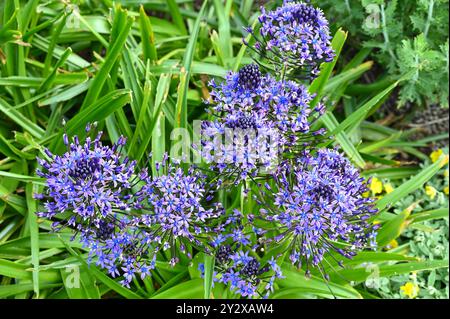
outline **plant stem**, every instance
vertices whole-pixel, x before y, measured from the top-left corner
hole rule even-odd
[[[434,0],[430,0],[428,10],[428,14],[426,23],[424,31],[424,35],[426,39],[427,37],[431,23],[431,22],[433,18]]]
[[[284,63],[281,71],[281,81],[284,81],[286,70],[286,63]]]
[[[390,49],[390,44],[389,35],[387,30],[385,13],[384,6],[384,4],[382,4],[381,7],[382,26],[383,31],[383,35],[385,42],[384,44],[386,49],[390,55],[394,60],[395,61],[397,60],[395,55],[391,47]]]
[[[350,5],[349,0],[345,0],[346,7],[349,14],[351,14],[351,9]]]

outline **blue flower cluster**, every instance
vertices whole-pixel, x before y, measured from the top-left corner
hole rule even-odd
[[[204,243],[209,241],[207,235],[212,232],[211,226],[216,222],[212,221],[218,219],[224,215],[224,209],[220,203],[210,203],[214,196],[212,192],[207,190],[207,177],[192,165],[186,174],[177,161],[169,163],[167,155],[162,163],[157,163],[157,176],[148,176],[147,171],[143,170],[140,175],[143,185],[135,195],[138,203],[135,207],[143,212],[136,221],[145,232],[149,241],[156,245],[155,251],[164,250],[180,251],[192,257],[186,249],[186,245],[192,245],[196,247],[202,247],[205,252],[209,249]],[[169,262],[173,265],[179,261],[178,256],[173,256]]]
[[[79,233],[82,244],[89,252],[89,261],[107,270],[112,277],[122,277],[121,283],[128,287],[137,273],[142,278],[148,276],[154,267],[158,252],[170,249],[175,252],[169,263],[173,265],[179,261],[178,252],[192,257],[187,247],[193,246],[206,252],[211,252],[210,239],[212,220],[223,216],[224,210],[220,203],[211,203],[214,196],[211,190],[207,190],[207,177],[194,167],[190,167],[185,173],[177,161],[170,163],[166,154],[162,163],[157,163],[157,176],[149,176],[146,168],[138,171],[135,163],[122,155],[122,149],[126,142],[125,138],[120,137],[117,143],[110,147],[102,145],[100,140],[103,132],[99,132],[93,141],[89,135],[82,144],[76,135],[71,143],[66,135],[62,136],[68,150],[61,156],[53,155],[49,150],[45,150],[46,159],[37,159],[42,168],[37,170],[37,174],[46,180],[45,192],[34,197],[44,201],[44,211],[38,213],[38,217],[43,217],[54,221],[53,226],[55,231],[65,227],[70,227]],[[91,125],[87,125],[86,132],[91,133]]]
[[[213,229],[215,234],[211,241],[211,246],[217,249],[219,247],[224,245],[228,242],[237,246],[238,247],[248,246],[251,245],[251,240],[250,235],[255,233],[254,228],[251,233],[248,229],[250,224],[248,220],[241,211],[237,209],[233,209],[232,212],[219,222]]]
[[[66,134],[63,139],[68,151],[61,156],[52,154],[47,148],[45,152],[47,159],[37,159],[43,169],[37,170],[37,175],[46,179],[46,191],[41,194],[35,194],[36,198],[44,200],[45,211],[38,213],[39,217],[45,217],[54,221],[53,226],[56,228],[69,226],[84,234],[97,234],[104,222],[115,224],[116,211],[126,211],[131,209],[133,205],[133,197],[130,192],[132,187],[132,179],[135,169],[136,163],[122,156],[122,148],[126,141],[122,136],[112,147],[102,145],[100,140],[103,132],[99,132],[93,140],[89,135],[82,145],[76,135],[70,143]],[[64,216],[65,212],[73,213],[67,218],[55,218],[59,216]],[[86,129],[87,133],[91,132],[91,125],[87,125]]]
[[[149,234],[141,229],[129,218],[124,216],[116,219],[116,224],[109,223],[105,222],[100,225],[99,230],[100,236],[97,234],[81,236],[81,241],[83,245],[89,252],[88,262],[93,263],[106,270],[112,278],[121,277],[120,283],[128,288],[137,275],[142,279],[151,275],[151,270],[155,268],[157,250],[154,247],[153,243]]]
[[[250,32],[257,41],[255,45],[251,46],[260,56],[267,59],[277,70],[281,67],[289,68],[296,73],[300,72],[306,78],[313,78],[317,76],[319,71],[319,67],[322,62],[328,62],[332,61],[335,55],[331,46],[328,22],[320,9],[316,8],[309,4],[301,2],[290,1],[285,1],[284,5],[273,11],[267,11],[262,7],[262,13],[258,18],[260,23],[258,36],[256,31],[250,27],[246,30]]]
[[[322,263],[325,254],[335,252],[347,258],[351,258],[361,249],[375,247],[376,226],[371,225],[368,221],[377,211],[372,204],[373,200],[364,196],[368,189],[367,184],[348,160],[335,150],[320,149],[314,154],[306,153],[300,158],[283,173],[276,177],[277,183],[277,189],[272,190],[268,198],[273,198],[274,202],[261,209],[261,218],[276,224],[280,232],[266,241],[279,244],[289,240],[291,262],[300,268],[304,264],[308,275],[310,266],[317,267],[324,272]],[[340,246],[339,241],[346,244]]]
[[[267,261],[263,262],[256,252],[262,248],[261,244],[258,240],[254,241],[255,236],[262,238],[264,230],[257,228],[253,223],[254,220],[252,215],[246,215],[237,209],[232,209],[234,210],[213,229],[216,234],[212,241],[212,247],[214,247],[215,265],[213,273],[213,282],[218,282],[227,285],[231,291],[243,297],[253,298],[258,297],[267,298],[274,288],[275,280],[283,278],[281,269],[274,257]],[[199,263],[199,267],[203,277],[204,269],[204,265]]]
[[[230,287],[230,290],[243,297],[253,298],[258,297],[268,298],[271,292],[273,292],[275,280],[283,278],[282,272],[274,257],[267,261],[266,265],[261,265],[256,256],[250,256],[248,250],[243,250],[233,251],[231,247],[227,245],[219,246],[216,255],[216,260],[213,281],[222,283]],[[204,264],[198,265],[203,277],[204,273]]]
[[[325,264],[339,257],[352,258],[361,250],[375,247],[376,227],[370,223],[376,211],[372,199],[366,197],[367,183],[356,168],[339,151],[318,147],[328,137],[318,121],[325,108],[305,86],[295,81],[285,79],[286,73],[302,72],[315,77],[320,63],[330,61],[334,56],[329,40],[328,24],[321,11],[307,4],[287,1],[282,7],[270,12],[263,11],[259,19],[261,39],[254,48],[271,61],[283,66],[283,72],[264,74],[257,64],[246,65],[237,72],[229,72],[224,82],[211,81],[210,120],[202,122],[200,152],[212,174],[206,174],[207,167],[187,166],[164,155],[162,162],[157,163],[150,174],[147,167],[138,168],[136,162],[123,155],[126,142],[122,136],[113,146],[102,145],[102,132],[92,138],[91,124],[86,127],[87,137],[82,143],[76,135],[70,142],[67,135],[62,136],[68,150],[62,155],[55,155],[46,149],[44,159],[37,159],[42,168],[36,173],[46,180],[45,192],[34,195],[42,201],[43,210],[37,214],[53,221],[54,230],[69,227],[76,231],[89,254],[88,261],[106,270],[111,277],[118,278],[124,286],[129,287],[138,280],[152,275],[159,260],[173,265],[189,260],[199,252],[215,257],[214,280],[228,286],[232,292],[247,298],[266,297],[273,291],[276,280],[283,278],[280,266],[286,254],[270,257],[262,252],[269,248],[287,251],[292,265],[303,268],[308,276],[313,268],[327,278]],[[236,185],[242,186],[241,200],[253,199],[252,212],[238,211],[236,202],[223,208],[216,191],[232,189]]]
[[[291,146],[298,142],[297,134],[309,133],[311,126],[310,118],[314,110],[320,115],[324,107],[320,102],[313,111],[309,106],[315,95],[309,93],[306,87],[293,81],[279,80],[268,74],[262,76],[257,65],[251,64],[243,67],[239,72],[229,72],[225,81],[218,84],[214,79],[210,83],[212,90],[210,94],[213,105],[212,109],[215,113],[224,115],[221,119],[226,126],[232,128],[236,127],[247,128],[257,126],[262,122],[267,126],[276,128],[282,132],[286,140],[285,144]],[[249,67],[260,74],[257,78],[250,78],[246,71]],[[243,125],[239,120],[243,117],[253,120],[251,124]],[[252,85],[247,85],[250,80]]]
[[[305,147],[312,142],[317,142],[319,136],[325,133],[323,129],[312,131],[311,127],[324,111],[323,103],[319,103],[313,109],[309,106],[315,96],[309,93],[306,87],[293,81],[279,81],[270,75],[262,75],[257,65],[251,64],[243,67],[238,73],[230,72],[224,82],[216,83],[213,79],[210,83],[212,88],[211,95],[212,106],[209,111],[215,116],[215,120],[202,122],[202,154],[207,163],[214,163],[212,167],[225,174],[237,175],[236,183],[250,176],[254,177],[260,172],[268,171],[276,166],[280,158],[287,153],[292,153],[292,149],[299,144]]]

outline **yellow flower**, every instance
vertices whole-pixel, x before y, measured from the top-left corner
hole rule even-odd
[[[393,249],[398,247],[398,242],[394,239],[388,244],[388,248],[391,249]]]
[[[439,149],[434,151],[430,154],[430,158],[432,161],[434,163],[439,160],[444,153],[442,149]],[[447,154],[445,154],[440,163],[441,168],[449,163],[449,155]]]
[[[437,191],[433,186],[427,185],[425,188],[425,192],[432,200],[436,197]]]
[[[370,185],[370,190],[371,190],[373,195],[379,194],[382,193],[383,188],[383,184],[382,183],[378,178],[374,177],[375,178],[372,178]]]
[[[445,155],[445,157],[441,160],[440,165],[440,167],[443,167],[449,163],[449,155]]]
[[[407,282],[405,285],[400,287],[400,289],[404,295],[405,295],[412,299],[417,297],[418,294],[420,289],[418,285],[410,282]]]
[[[393,184],[388,183],[386,184],[384,184],[384,188],[386,193],[388,194],[392,192],[394,189],[392,185]]]
[[[430,159],[431,159],[433,163],[437,161],[443,153],[443,150],[442,149],[438,149],[434,151],[430,154]]]
[[[448,197],[449,193],[449,186],[446,186],[443,190],[443,191]]]

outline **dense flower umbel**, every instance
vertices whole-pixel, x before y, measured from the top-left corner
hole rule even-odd
[[[210,110],[217,120],[202,123],[202,155],[208,163],[216,163],[214,167],[225,173],[233,173],[237,172],[241,175],[238,179],[256,175],[259,168],[272,169],[278,163],[279,157],[287,151],[291,153],[299,148],[304,148],[313,141],[318,140],[323,131],[310,132],[311,125],[322,113],[324,109],[323,104],[319,103],[316,108],[311,109],[309,105],[314,97],[304,86],[291,81],[278,81],[269,75],[261,76],[256,65],[251,65],[243,68],[237,73],[230,72],[223,83],[217,84],[214,80],[209,83],[212,87],[211,98],[212,106]]]
[[[243,297],[251,298],[260,297],[267,298],[274,288],[274,283],[277,278],[283,278],[281,269],[273,256],[265,265],[261,264],[255,256],[249,256],[249,250],[243,250],[233,251],[230,246],[225,245],[219,247],[216,253],[216,261],[214,265],[213,278],[213,282],[219,282],[226,285],[235,293]],[[199,267],[202,277],[204,276],[204,264],[200,263]]]
[[[39,216],[55,220],[53,225],[56,228],[64,226],[69,226],[82,233],[91,235],[99,233],[99,237],[104,236],[104,231],[100,231],[101,226],[105,224],[117,225],[115,218],[115,211],[127,211],[132,207],[130,191],[132,186],[132,177],[135,171],[135,162],[121,155],[121,148],[125,143],[125,139],[121,136],[117,143],[111,146],[103,146],[100,140],[103,132],[99,132],[93,141],[90,136],[86,137],[84,144],[80,144],[78,137],[74,136],[70,145],[67,135],[63,137],[67,150],[63,155],[55,155],[46,149],[47,159],[37,159],[42,168],[37,170],[37,174],[46,179],[46,186],[43,194],[35,194],[36,198],[45,200],[45,211],[37,213]],[[91,126],[89,124],[86,129],[89,134]],[[62,213],[70,213],[66,219]],[[56,220],[56,216],[61,216],[62,220]]]
[[[258,40],[252,48],[262,56],[266,58],[278,69],[284,65],[296,72],[300,71],[305,78],[314,77],[318,74],[320,63],[333,61],[334,53],[331,47],[328,23],[321,10],[302,2],[285,1],[284,5],[273,11],[268,12],[262,7],[262,14],[259,16],[260,28],[258,36],[251,28],[246,29]]]
[[[216,254],[216,259],[214,271],[213,281],[219,282],[229,286],[230,290],[243,297],[251,298],[260,297],[267,298],[274,288],[274,283],[277,278],[283,278],[281,270],[273,256],[264,266],[259,262],[256,257],[250,256],[247,250],[232,251],[230,246],[221,246]],[[199,266],[203,276],[204,268],[203,263]]]
[[[107,270],[112,277],[122,277],[121,283],[128,287],[135,274],[139,274],[142,278],[150,274],[150,269],[154,268],[154,259],[147,259],[149,246],[146,240],[145,232],[137,229],[131,218],[127,216],[134,206],[132,191],[136,163],[121,155],[122,148],[126,141],[121,136],[117,143],[111,146],[103,146],[100,140],[103,132],[99,132],[93,141],[90,136],[86,137],[85,142],[81,145],[77,136],[72,137],[74,142],[70,143],[66,134],[62,137],[68,149],[63,155],[53,155],[49,150],[45,151],[47,159],[37,159],[43,170],[37,170],[37,174],[46,179],[46,186],[43,194],[35,194],[36,198],[44,200],[45,211],[39,212],[38,216],[54,220],[53,226],[55,231],[64,226],[71,227],[79,233],[82,244],[89,252],[89,262],[94,262],[99,266]],[[89,136],[91,133],[91,125],[87,125],[86,130]]]
[[[250,64],[241,68],[238,73],[238,82],[241,87],[248,89],[253,89],[257,88],[260,84],[262,75],[260,71],[258,66],[255,64]]]
[[[142,210],[142,215],[135,219],[141,229],[145,230],[147,238],[152,245],[155,251],[171,249],[172,253],[171,263],[174,264],[179,260],[175,253],[177,250],[191,257],[190,252],[186,249],[189,244],[207,252],[211,230],[210,225],[223,215],[223,209],[219,203],[210,203],[214,196],[207,189],[207,177],[192,165],[186,174],[177,162],[169,163],[166,156],[164,161],[157,165],[158,176],[147,176],[145,171],[141,173],[141,178],[144,184],[136,194],[139,203],[135,207]]]
[[[273,285],[276,278],[281,278],[281,271],[274,258],[268,261],[265,265],[261,265],[257,258],[249,255],[249,251],[257,251],[261,244],[256,240],[256,245],[254,239],[260,237],[261,230],[252,225],[252,220],[235,208],[226,217],[221,219],[220,222],[213,230],[216,235],[211,241],[211,245],[214,249],[216,259],[213,278],[213,282],[220,282],[226,284],[234,292],[242,296],[251,298],[261,296],[267,297],[273,289]],[[203,265],[199,264],[203,275]]]
[[[230,254],[229,258],[223,262],[218,262],[216,267],[217,269],[217,281],[225,284],[229,286],[230,290],[244,297],[252,298],[260,296],[267,298],[272,291],[275,279],[279,278],[283,278],[281,270],[273,256],[264,267],[260,263],[255,257],[249,255],[248,251],[243,251],[241,250]]]
[[[299,139],[294,136],[301,133],[305,134],[310,131],[311,122],[311,117],[321,113],[325,107],[319,102],[316,108],[312,110],[309,105],[315,96],[309,93],[306,87],[293,81],[278,81],[270,75],[260,76],[252,76],[249,80],[248,76],[243,76],[241,71],[249,66],[245,66],[238,73],[230,72],[227,75],[225,81],[218,84],[213,80],[209,83],[212,88],[211,95],[212,105],[212,111],[217,115],[223,117],[223,122],[228,125],[232,125],[241,114],[247,114],[247,116],[255,118],[256,122],[260,119],[276,128],[292,139],[288,141],[291,145]],[[252,74],[256,73],[255,69],[257,65],[252,65]],[[243,73],[249,74],[248,70]]]
[[[368,189],[366,183],[357,170],[352,164],[335,150],[322,149],[318,151],[316,155],[305,154],[290,171],[277,177],[279,186],[274,192],[274,204],[270,208],[261,210],[261,214],[267,221],[274,222],[280,234],[268,240],[278,243],[288,240],[290,244],[290,259],[293,264],[301,267],[304,263],[308,275],[310,265],[323,271],[322,262],[326,254],[335,251],[345,257],[350,258],[358,251],[368,246],[375,247],[375,231],[376,227],[369,224],[368,220],[376,211],[373,206],[373,200],[362,196]]]
[[[88,262],[93,263],[106,270],[110,276],[114,278],[119,277],[122,285],[129,287],[133,279],[137,277],[144,278],[151,275],[150,271],[155,268],[156,256],[153,246],[148,234],[137,226],[129,217],[122,216],[117,218],[120,227],[105,223],[100,223],[99,232],[103,235],[99,236],[98,234],[81,236],[81,241],[83,245],[89,252]]]

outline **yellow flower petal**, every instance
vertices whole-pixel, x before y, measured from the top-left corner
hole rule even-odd
[[[393,184],[387,183],[385,185],[384,183],[384,188],[386,193],[388,194],[392,192],[394,189],[392,185]]]
[[[433,186],[427,185],[425,188],[425,192],[432,200],[436,197],[437,191]]]
[[[443,153],[443,150],[441,149],[440,149],[433,151],[430,155],[430,159],[431,159],[433,163],[437,161]]]
[[[449,193],[449,186],[446,186],[443,190],[443,191],[448,197]]]
[[[374,177],[375,178],[372,178],[370,185],[370,189],[373,195],[379,194],[382,193],[383,188],[383,184],[382,183],[378,178]]]
[[[388,248],[391,249],[393,249],[398,247],[398,242],[394,239],[388,244]]]
[[[442,159],[440,163],[440,167],[443,167],[449,163],[449,155],[445,155]]]
[[[410,282],[407,282],[405,285],[400,287],[400,289],[404,295],[405,295],[412,299],[416,297],[417,297],[418,294],[420,289],[418,285]]]

